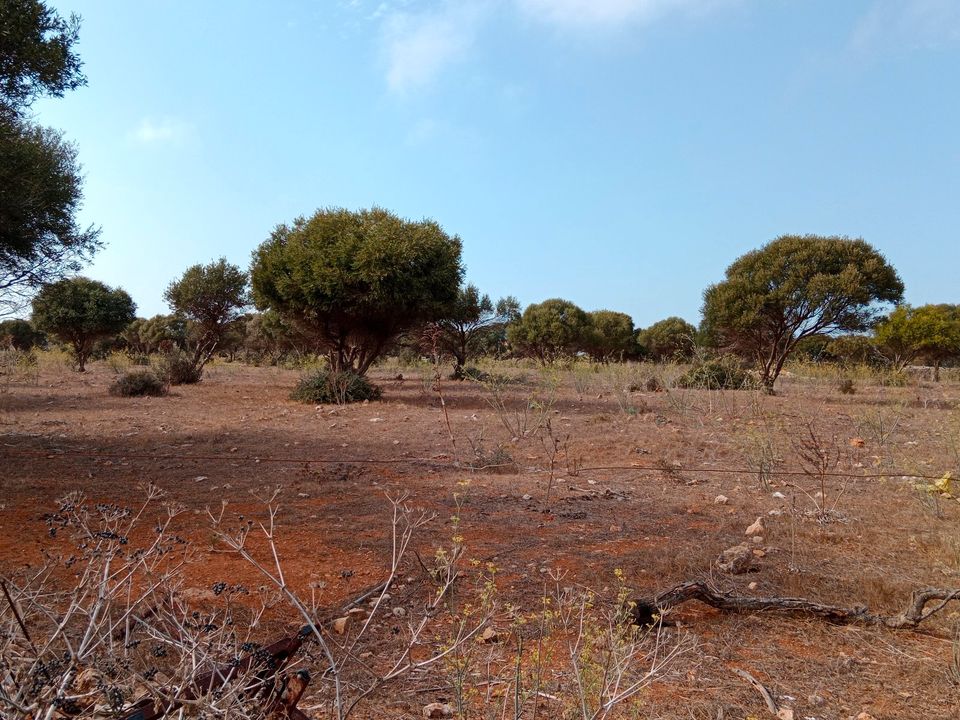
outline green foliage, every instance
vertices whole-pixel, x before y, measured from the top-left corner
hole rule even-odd
[[[290,395],[291,399],[306,403],[321,404],[344,404],[369,400],[380,400],[383,390],[369,382],[366,378],[350,371],[337,371],[322,369],[302,379]]]
[[[594,361],[605,362],[615,359],[620,360],[636,355],[636,348],[634,327],[632,318],[624,313],[606,310],[599,310],[588,313],[589,322],[590,326],[583,339],[582,349],[588,353]]]
[[[310,335],[279,315],[276,311],[268,310],[262,313],[251,313],[245,321],[244,349],[247,359],[256,363],[267,362],[274,365],[282,363],[289,356],[301,358],[315,351],[316,343]]]
[[[119,334],[134,318],[135,305],[129,295],[121,289],[112,289],[102,283],[81,277],[76,277],[44,286],[33,300],[33,325],[39,330],[53,336],[71,347],[80,372],[84,371],[86,363],[97,341]]]
[[[10,319],[0,322],[0,348],[11,348],[22,351],[28,351],[38,346],[43,346],[45,342],[44,334],[36,330],[28,321],[20,319]]]
[[[156,365],[156,372],[163,381],[169,385],[197,384],[202,378],[202,369],[197,367],[191,355],[178,348],[173,348],[161,355]]]
[[[785,362],[799,341],[809,336],[839,332],[857,332],[867,329],[876,317],[882,303],[899,303],[903,294],[903,284],[892,266],[873,248],[861,239],[809,236],[783,236],[735,261],[726,271],[726,280],[705,290],[703,310],[705,331],[716,337],[721,346],[751,358],[756,365],[764,386],[770,391]]]
[[[674,386],[680,388],[713,390],[726,389],[747,389],[753,386],[752,381],[739,358],[731,355],[721,355],[697,358],[692,367],[674,381]]]
[[[14,108],[29,106],[34,99],[44,95],[62,97],[65,92],[87,84],[81,70],[82,62],[72,49],[78,38],[80,19],[75,14],[64,20],[41,0],[0,0],[0,96],[7,105]]]
[[[697,328],[681,318],[673,316],[660,321],[641,331],[638,335],[638,342],[647,357],[653,360],[660,362],[671,360],[686,361],[690,359],[694,353]]]
[[[214,352],[227,340],[233,326],[241,319],[243,310],[250,302],[247,287],[247,274],[238,267],[228,263],[224,257],[205,265],[194,265],[187,269],[180,278],[169,285],[164,294],[164,298],[174,312],[188,320],[187,344],[191,347],[194,364],[199,374]]]
[[[182,347],[186,340],[186,323],[183,318],[173,315],[156,315],[148,319],[137,318],[128,325],[120,335],[130,353],[135,354],[148,355],[175,347]]]
[[[38,127],[14,115],[0,113],[0,186],[3,190],[0,205],[0,307],[10,311],[20,307],[35,288],[77,271],[99,248],[99,230],[92,227],[82,229],[75,220],[82,201],[82,179],[75,149],[54,130]]]
[[[905,305],[896,308],[885,318],[878,323],[875,329],[875,341],[881,353],[891,364],[896,372],[901,372],[905,366],[921,357],[934,365],[936,379],[939,379],[939,366],[943,361],[960,357],[960,306],[941,304],[923,306],[915,308]]]
[[[528,306],[519,320],[509,326],[507,332],[507,339],[517,352],[523,355],[537,358],[541,363],[546,364],[562,356],[575,354],[582,346],[591,326],[589,317],[584,311],[571,302],[560,299],[550,299],[538,304]]]
[[[85,83],[80,62],[72,48],[77,39],[79,20],[75,15],[65,20],[39,0],[0,0],[0,312],[8,313],[24,307],[35,289],[77,271],[99,249],[98,228],[80,229],[75,218],[81,202],[81,176],[75,150],[57,131],[36,126],[26,113],[33,100],[44,95],[56,97]]]
[[[453,357],[455,361],[453,379],[464,379],[464,366],[468,359],[480,355],[486,347],[496,343],[503,334],[507,324],[519,315],[517,300],[513,297],[501,298],[495,305],[487,294],[481,295],[477,287],[471,284],[460,288],[456,298],[442,318],[434,323],[439,352]]]
[[[876,363],[877,357],[877,350],[875,344],[869,336],[848,334],[850,335],[842,335],[829,339],[824,349],[824,356],[846,366]]]
[[[122,397],[147,396],[165,396],[168,391],[168,386],[163,382],[152,372],[148,370],[137,370],[122,374],[109,388],[109,394]]]
[[[254,299],[259,309],[275,309],[283,318],[314,335],[334,370],[350,370],[362,376],[391,343],[407,329],[442,318],[456,299],[462,275],[460,238],[448,236],[436,222],[429,220],[415,222],[402,219],[384,209],[374,208],[357,212],[335,208],[320,210],[308,219],[300,217],[290,226],[281,224],[255,252],[251,271]]]

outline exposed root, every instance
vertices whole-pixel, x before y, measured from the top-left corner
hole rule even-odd
[[[873,613],[865,606],[844,607],[819,603],[808,599],[785,597],[749,597],[734,595],[717,589],[702,581],[688,581],[675,586],[651,598],[638,600],[635,607],[641,609],[655,607],[662,611],[692,600],[697,600],[721,611],[734,613],[757,612],[771,612],[797,614],[818,617],[832,623],[878,625],[893,629],[916,629],[920,624],[940,611],[952,601],[960,601],[960,589],[925,588],[914,592],[907,607],[898,614],[890,616]],[[638,623],[650,620],[644,617],[636,617]],[[939,601],[928,610],[927,605],[935,601]]]

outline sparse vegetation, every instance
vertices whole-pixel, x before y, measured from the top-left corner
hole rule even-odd
[[[337,371],[321,369],[301,379],[290,395],[291,399],[306,403],[323,404],[343,404],[375,400],[382,398],[382,390],[365,378],[350,371]]]
[[[135,370],[121,374],[114,383],[110,386],[109,391],[111,395],[123,397],[162,396],[167,394],[169,387],[152,372],[148,370]]]

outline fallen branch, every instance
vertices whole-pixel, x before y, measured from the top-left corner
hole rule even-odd
[[[893,629],[916,629],[920,624],[940,611],[952,601],[960,601],[960,589],[925,588],[912,593],[911,600],[907,607],[898,614],[889,616],[873,613],[865,606],[844,607],[819,603],[808,599],[785,597],[749,597],[734,595],[717,589],[702,581],[688,581],[660,593],[654,597],[636,601],[633,612],[637,624],[649,624],[651,612],[658,615],[663,611],[692,600],[697,600],[721,611],[735,613],[758,612],[775,612],[815,616],[835,624],[855,624],[878,625]],[[940,601],[928,610],[927,605],[935,601]]]

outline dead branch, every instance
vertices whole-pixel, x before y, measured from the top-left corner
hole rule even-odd
[[[660,593],[654,597],[636,601],[635,608],[640,609],[654,607],[663,611],[694,599],[724,612],[738,613],[757,612],[770,612],[796,614],[818,617],[834,624],[858,624],[883,626],[892,629],[916,629],[920,624],[940,611],[952,601],[960,601],[960,589],[925,588],[913,592],[909,604],[899,613],[890,616],[873,613],[865,606],[846,607],[824,604],[809,599],[785,597],[746,597],[724,592],[702,581],[687,581]],[[928,609],[926,605],[939,600],[936,605]],[[636,616],[637,621],[640,625],[643,618]]]

